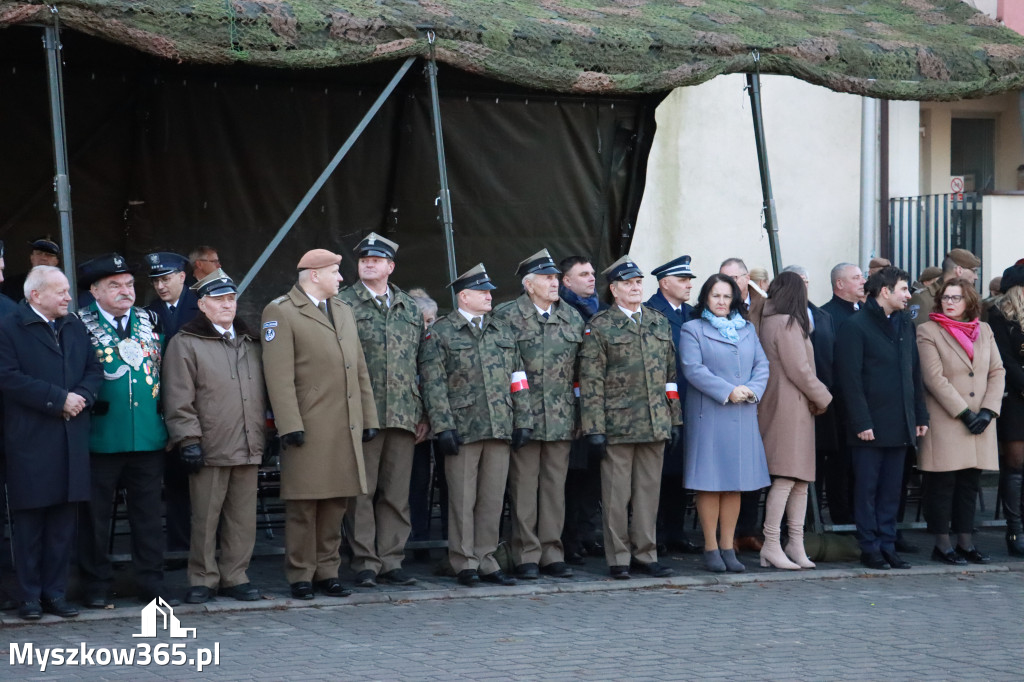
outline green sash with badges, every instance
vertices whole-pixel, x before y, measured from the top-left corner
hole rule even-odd
[[[120,340],[114,328],[99,311],[95,303],[80,310],[78,314],[88,330],[95,351],[104,368],[104,381],[94,406],[91,423],[90,448],[91,452],[106,453],[163,450],[167,441],[167,433],[159,408],[160,368],[161,364],[161,335],[157,333],[147,312],[134,306],[129,315],[130,333],[126,339]]]

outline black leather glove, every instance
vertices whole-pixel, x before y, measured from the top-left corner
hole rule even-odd
[[[521,428],[519,429],[514,429],[511,439],[511,449],[516,452],[529,442],[532,435],[532,429]]]
[[[183,445],[180,449],[180,458],[182,462],[188,470],[190,474],[197,474],[204,465],[203,458],[203,453],[201,447],[198,443],[187,445]]]
[[[593,457],[599,459],[604,459],[607,454],[607,437],[603,434],[590,434],[585,437],[588,447],[589,454]]]
[[[684,434],[684,425],[677,425],[671,427],[671,433],[669,441],[669,448],[674,449],[682,442]]]
[[[958,417],[969,431],[971,429],[972,424],[978,417],[977,413],[967,409],[958,415]]]
[[[374,439],[379,434],[379,430],[375,428],[363,429],[362,442],[368,442]]]
[[[968,428],[973,435],[978,435],[984,432],[995,415],[992,411],[985,408],[982,408],[972,422],[968,426]]]
[[[455,429],[440,432],[436,435],[438,450],[443,456],[452,456],[457,455],[459,451],[459,447],[462,443],[461,439]]]
[[[305,436],[304,431],[297,431],[282,435],[280,438],[283,452],[289,447],[299,447],[303,445],[305,441]]]

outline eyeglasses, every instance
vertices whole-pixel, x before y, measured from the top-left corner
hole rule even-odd
[[[219,259],[215,259],[199,258],[201,259],[197,259],[197,261],[204,262],[209,262],[213,264],[220,265],[220,261]]]
[[[963,299],[963,295],[945,295],[940,298],[943,303],[960,303]]]

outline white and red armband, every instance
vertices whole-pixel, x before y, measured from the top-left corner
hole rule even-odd
[[[523,371],[512,372],[510,387],[510,392],[514,393],[524,389],[528,389],[529,387],[526,373]]]
[[[676,383],[666,383],[665,386],[666,395],[668,399],[674,399],[678,400],[680,397],[678,391],[678,387]]]
[[[573,385],[573,390],[574,394],[577,399],[580,398],[580,386],[578,381],[576,381]]]

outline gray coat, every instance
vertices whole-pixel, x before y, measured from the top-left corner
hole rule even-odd
[[[687,488],[705,491],[731,491],[754,490],[770,485],[765,453],[758,427],[756,403],[731,404],[727,398],[736,386],[745,385],[761,398],[766,390],[769,363],[751,323],[739,330],[737,343],[729,342],[707,321],[698,318],[683,325],[680,335],[680,347],[685,377],[689,387],[684,412],[686,453],[684,482]]]

